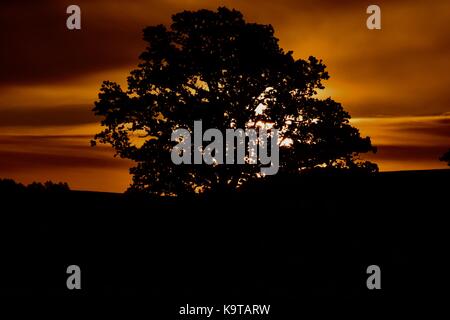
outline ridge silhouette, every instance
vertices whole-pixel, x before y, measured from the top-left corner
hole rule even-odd
[[[444,270],[441,261],[445,232],[437,226],[444,227],[447,190],[441,187],[450,178],[450,169],[412,172],[380,173],[375,175],[335,174],[309,174],[301,178],[277,176],[224,196],[215,193],[186,198],[154,197],[132,193],[124,194],[73,191],[59,192],[19,191],[10,183],[14,192],[1,191],[2,204],[0,241],[2,252],[0,295],[80,296],[130,296],[165,302],[177,302],[213,300],[218,303],[231,299],[240,299],[244,302],[254,299],[280,303],[305,299],[325,301],[363,301],[381,304],[387,301],[399,301],[436,293]],[[79,265],[82,271],[82,291],[69,291],[66,287],[66,267],[73,264]],[[366,287],[366,267],[373,264],[379,265],[382,271],[382,291],[369,291]]]

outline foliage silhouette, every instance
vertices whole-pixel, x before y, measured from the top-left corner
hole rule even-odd
[[[440,160],[448,163],[448,166],[450,166],[450,149],[444,154],[443,154],[441,158],[440,159]]]
[[[294,59],[292,51],[285,52],[279,45],[272,26],[246,22],[240,12],[222,7],[216,11],[202,10],[194,12],[186,11],[173,15],[170,30],[162,25],[144,28],[144,39],[149,45],[140,56],[141,62],[128,78],[128,90],[123,90],[117,83],[106,81],[102,84],[93,112],[102,118],[103,131],[96,135],[91,144],[102,143],[111,144],[120,157],[132,159],[138,164],[129,171],[134,176],[130,191],[142,191],[158,195],[191,193],[200,190],[232,190],[251,180],[258,179],[259,165],[173,165],[169,152],[176,143],[171,141],[171,132],[179,127],[192,131],[195,120],[202,120],[204,128],[217,128],[223,132],[230,128],[253,128],[259,123],[270,123],[281,131],[281,141],[290,142],[280,146],[280,173],[294,174],[320,167],[374,172],[379,170],[376,165],[359,159],[357,154],[376,150],[368,137],[362,138],[358,130],[349,124],[350,117],[340,104],[330,99],[320,100],[315,97],[317,90],[324,88],[322,81],[329,78],[322,61],[310,56],[308,60]],[[260,104],[265,108],[263,114],[254,112]]]
[[[45,192],[65,192],[70,191],[69,185],[65,182],[61,182],[55,183],[51,181],[48,181],[43,184],[39,182],[33,182],[26,186],[21,183],[18,183],[11,179],[0,179],[0,193],[10,193],[27,192],[36,193]]]

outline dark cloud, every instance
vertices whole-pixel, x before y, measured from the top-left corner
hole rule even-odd
[[[76,125],[99,122],[99,120],[91,111],[93,105],[69,105],[71,106],[49,107],[43,107],[35,106],[1,109],[0,127],[25,126],[39,127],[56,126]]]
[[[14,135],[10,136],[6,135],[0,136],[0,144],[6,143],[10,141],[29,141],[33,142],[40,141],[55,141],[71,139],[72,140],[84,140],[89,141],[87,140],[91,139],[92,135],[83,134],[71,135],[29,135],[23,134],[25,135]]]
[[[258,0],[242,1],[202,1],[198,2],[149,0],[126,1],[90,0],[80,0],[75,3],[81,7],[82,23],[82,30],[71,31],[66,28],[66,8],[73,2],[43,0],[45,1],[13,1],[2,5],[0,12],[0,38],[2,45],[0,52],[0,84],[10,84],[51,83],[102,70],[138,64],[137,58],[146,45],[142,40],[142,29],[146,26],[161,23],[169,23],[171,15],[185,9],[216,8],[223,5],[239,9],[253,18],[259,18],[265,10],[264,16],[271,13],[272,2],[263,2]],[[307,11],[322,10],[324,19],[330,19],[329,10],[345,9],[351,6],[363,7],[367,5],[364,1],[351,0],[335,1],[329,0],[311,1],[284,0],[276,3],[281,13],[264,23],[282,23],[285,18],[297,14],[303,14]]]
[[[60,159],[59,164],[70,164],[70,159],[74,158],[77,163],[81,163],[80,159],[86,159],[85,163],[106,161],[107,165],[111,160],[119,164],[120,162],[114,161],[113,157],[114,151],[109,147],[105,145],[100,145],[94,148],[89,145],[93,135],[82,134],[84,135],[4,135],[0,136],[0,150],[6,158],[2,161],[11,161],[15,155],[19,156],[19,165],[23,164],[21,160],[34,158],[40,161],[45,165],[49,165],[49,159]]]
[[[390,160],[410,162],[419,162],[424,161],[433,162],[433,161],[437,163],[439,161],[439,157],[448,149],[443,146],[415,146],[393,145],[380,145],[376,147],[379,149],[375,155],[370,155],[370,158],[376,161],[381,161]]]
[[[103,168],[107,167],[120,168],[128,167],[122,161],[118,161],[113,158],[105,157],[103,158],[86,155],[77,155],[51,154],[27,152],[11,151],[0,150],[0,168],[6,168],[10,171],[19,170],[25,168],[29,170],[51,168],[65,168],[69,169],[86,168]]]
[[[400,131],[405,131],[413,134],[424,135],[436,136],[443,137],[447,137],[449,142],[449,148],[450,146],[450,118],[444,118],[442,119],[438,119],[433,122],[429,122],[417,123],[413,125],[407,125],[404,127],[397,129]]]
[[[46,154],[60,154],[68,156],[69,154],[73,154],[76,156],[88,154],[92,157],[98,157],[104,155],[106,152],[108,157],[112,156],[112,149],[102,144],[94,149],[90,146],[90,141],[93,136],[91,135],[4,135],[0,137],[0,150],[11,152],[12,151]]]
[[[71,31],[66,28],[66,7],[71,4],[64,1],[33,1],[25,2],[17,1],[4,7],[0,11],[0,38],[2,45],[0,53],[0,83],[14,84],[45,83],[58,82],[85,74],[137,62],[137,57],[144,47],[141,37],[142,25],[127,14],[124,6],[123,13],[107,11],[103,12],[101,4],[107,9],[111,2],[101,1],[76,1],[82,9],[82,30]],[[93,6],[96,2],[100,6]]]

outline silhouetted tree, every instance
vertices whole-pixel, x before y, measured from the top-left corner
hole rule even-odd
[[[55,183],[51,181],[48,181],[43,184],[39,182],[33,182],[25,187],[22,183],[18,183],[11,179],[0,179],[0,193],[6,192],[9,193],[14,193],[27,191],[32,192],[61,192],[70,191],[69,185],[65,182],[61,182]]]
[[[67,183],[63,182],[61,182],[55,183],[51,181],[48,181],[44,183],[45,190],[51,192],[61,192],[70,191],[69,185]]]
[[[44,192],[46,189],[44,185],[42,183],[38,182],[33,182],[27,186],[27,190],[33,192],[37,193],[38,192]]]
[[[134,175],[131,189],[157,194],[177,194],[199,190],[211,190],[235,188],[249,179],[257,179],[258,165],[174,165],[169,154],[176,143],[171,141],[171,132],[178,128],[186,128],[192,132],[194,120],[202,120],[204,128],[217,128],[223,132],[228,128],[253,128],[258,121],[269,123],[281,130],[282,143],[280,150],[280,171],[291,174],[320,166],[369,171],[377,171],[377,165],[357,159],[357,154],[375,150],[368,137],[362,139],[358,130],[349,124],[349,115],[340,104],[330,98],[321,100],[314,97],[317,89],[323,89],[322,81],[329,78],[322,62],[311,56],[308,60],[294,59],[292,51],[286,52],[280,48],[272,26],[245,22],[239,11],[220,8],[216,11],[202,10],[194,12],[185,11],[174,15],[170,30],[162,25],[144,28],[144,39],[149,45],[140,56],[141,62],[128,78],[128,90],[123,90],[117,83],[105,81],[100,89],[99,98],[93,109],[96,115],[102,116],[101,123],[105,128],[91,143],[110,143],[120,157],[132,159],[138,164],[129,171]],[[263,114],[255,112],[258,106],[263,106]]]
[[[450,150],[449,150],[439,159],[442,161],[447,162],[450,167]]]
[[[14,193],[21,192],[25,191],[26,187],[22,184],[20,183],[16,183],[14,180],[10,179],[0,179],[0,194],[7,193]]]

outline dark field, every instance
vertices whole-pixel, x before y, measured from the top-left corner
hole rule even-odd
[[[176,304],[200,302],[219,303],[266,303],[285,302],[292,306],[301,301],[337,301],[378,303],[428,297],[438,293],[447,272],[442,262],[448,251],[445,234],[447,229],[449,170],[384,173],[375,176],[310,176],[295,180],[282,178],[233,194],[221,194],[198,199],[154,199],[128,195],[74,191],[62,192],[41,192],[1,190],[1,274],[0,295],[32,295],[136,297]],[[69,291],[66,286],[66,267],[72,264],[80,265],[82,273],[82,290]],[[381,290],[368,290],[366,286],[366,268],[373,263],[381,268]]]

